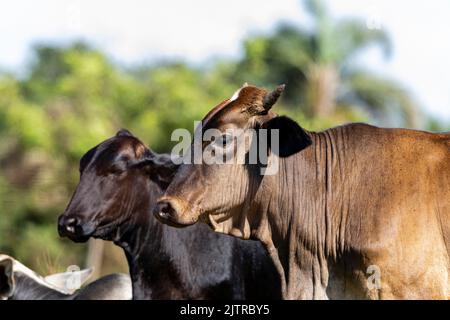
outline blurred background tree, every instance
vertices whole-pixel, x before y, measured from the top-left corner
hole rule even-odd
[[[113,63],[100,51],[80,42],[65,46],[36,45],[25,77],[9,74],[0,74],[0,251],[14,256],[39,272],[46,273],[60,271],[72,264],[85,265],[87,247],[59,238],[56,229],[56,218],[64,209],[78,181],[78,161],[87,150],[113,135],[121,127],[127,127],[157,152],[169,152],[174,142],[169,141],[172,130],[181,127],[193,130],[193,121],[198,120],[215,105],[229,96],[245,82],[271,88],[280,83],[287,83],[286,93],[277,107],[278,112],[290,115],[309,130],[318,130],[351,121],[364,121],[376,124],[442,130],[446,126],[437,120],[427,118],[401,84],[369,71],[356,63],[355,57],[371,46],[379,46],[389,59],[391,45],[387,33],[379,30],[370,30],[359,20],[332,20],[320,1],[309,0],[305,2],[314,23],[312,28],[281,24],[273,34],[259,34],[250,36],[243,42],[243,56],[234,60],[217,59],[201,68],[180,61],[158,62],[149,65],[126,69]],[[101,274],[126,269],[121,252],[108,244]]]
[[[239,62],[233,75],[235,79],[244,80],[272,86],[281,83],[288,83],[284,102],[292,109],[298,109],[300,105],[304,114],[310,118],[334,118],[350,119],[362,117],[369,118],[375,123],[413,127],[420,126],[419,108],[400,84],[377,75],[363,68],[355,62],[358,55],[374,45],[382,49],[385,57],[389,58],[392,49],[388,34],[384,30],[367,28],[366,22],[355,19],[332,20],[322,2],[317,0],[306,0],[305,4],[313,22],[312,28],[281,25],[273,35],[259,35],[246,40],[244,44],[245,52],[244,58]]]

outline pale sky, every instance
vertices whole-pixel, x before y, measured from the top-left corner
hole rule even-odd
[[[97,46],[119,63],[133,64],[151,61],[156,58],[178,58],[195,63],[200,63],[216,56],[237,57],[241,52],[241,41],[250,34],[257,32],[269,32],[281,21],[288,21],[298,24],[308,24],[308,18],[302,7],[302,2],[297,0],[229,0],[225,1],[201,0],[166,0],[162,1],[128,0],[107,1],[103,0],[42,0],[38,1],[14,0],[0,6],[0,69],[19,72],[26,67],[32,44],[41,41],[56,43],[65,43],[82,38]],[[391,35],[394,45],[394,53],[389,61],[383,61],[378,51],[369,50],[360,62],[379,73],[387,75],[402,82],[425,109],[437,117],[446,121],[450,120],[450,0],[411,1],[403,0],[345,0],[333,1],[327,0],[328,8],[334,18],[356,16],[366,20],[369,25],[374,25],[387,30]]]

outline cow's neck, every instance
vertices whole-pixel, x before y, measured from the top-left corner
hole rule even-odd
[[[158,186],[149,179],[145,185],[141,185],[135,188],[139,189],[139,194],[133,194],[135,201],[133,207],[133,212],[128,213],[129,219],[117,228],[118,233],[114,243],[123,249],[127,259],[133,288],[133,298],[138,299],[146,299],[151,298],[152,293],[151,288],[151,281],[146,272],[152,263],[150,254],[159,252],[161,250],[159,241],[152,241],[161,231],[162,227],[149,214],[151,205],[162,192]]]
[[[150,214],[151,205],[155,203],[157,198],[162,194],[162,190],[153,182],[149,180],[145,188],[140,187],[139,198],[139,204],[134,206],[135,210],[131,215],[125,226],[121,226],[119,240],[114,243],[123,248],[128,262],[133,288],[133,299],[158,299],[185,298],[182,287],[185,285],[189,285],[188,281],[180,282],[177,270],[180,266],[175,266],[175,261],[181,260],[176,255],[183,250],[185,245],[178,235],[178,230],[160,223]]]
[[[272,238],[279,244],[284,243],[292,238],[292,231],[297,232],[297,238],[312,250],[319,252],[326,256],[337,256],[342,250],[345,243],[345,237],[340,241],[339,237],[343,235],[345,225],[342,220],[346,205],[348,205],[351,195],[347,192],[350,182],[346,180],[346,173],[348,164],[341,160],[349,156],[344,156],[345,148],[339,147],[343,138],[339,136],[340,128],[318,133],[312,133],[312,145],[296,154],[286,158],[279,158],[279,173],[273,176],[263,177],[261,191],[256,195],[259,205],[266,213],[269,224],[275,234]],[[267,194],[267,185],[270,185],[272,192]]]
[[[328,262],[336,260],[345,245],[345,220],[345,209],[349,196],[340,186],[345,179],[342,177],[343,165],[340,160],[344,158],[342,152],[343,148],[338,148],[341,138],[339,128],[311,135],[313,141],[312,145],[298,153],[286,158],[279,158],[279,173],[273,176],[265,176],[255,196],[258,210],[263,218],[252,228],[254,233],[267,247],[273,259],[279,259],[278,263],[283,270],[286,284],[285,291],[285,298],[326,298],[325,290],[328,279]],[[291,295],[299,292],[300,296]],[[273,190],[269,194],[266,190]]]

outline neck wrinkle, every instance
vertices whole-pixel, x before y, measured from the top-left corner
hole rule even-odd
[[[329,275],[329,263],[333,263],[341,254],[345,245],[345,227],[349,196],[342,184],[347,178],[342,174],[350,169],[343,167],[347,164],[341,160],[345,159],[346,139],[345,129],[341,127],[318,133],[308,133],[313,143],[303,150],[291,156],[279,159],[279,173],[273,176],[267,176],[263,178],[262,190],[257,199],[260,210],[265,211],[261,216],[266,217],[259,224],[261,230],[267,229],[266,236],[277,254],[273,254],[274,261],[282,265],[281,276],[285,281],[283,296],[289,299],[293,298],[320,299],[326,298],[326,291]],[[295,296],[300,292],[300,296]]]
[[[345,248],[345,219],[349,195],[344,191],[349,189],[341,187],[346,178],[343,176],[345,163],[341,160],[345,158],[346,137],[343,126],[318,133],[308,132],[312,140],[312,145],[294,155],[284,158],[279,158],[279,173],[273,176],[263,177],[263,185],[260,192],[255,200],[259,203],[259,207],[266,219],[275,247],[282,247],[282,243],[300,243],[313,254],[323,258],[331,258],[336,259]],[[277,190],[272,190],[264,185],[271,185],[276,186]],[[266,224],[262,221],[258,223],[261,227]],[[287,247],[286,250],[295,249]]]
[[[311,191],[301,192],[308,197],[301,197],[301,203],[311,203],[307,206],[312,209],[299,213],[300,219],[304,219],[305,214],[309,216],[307,219],[311,225],[316,227],[309,230],[310,240],[313,244],[312,246],[313,252],[327,258],[337,259],[342,253],[345,247],[345,224],[350,196],[347,192],[349,188],[344,187],[343,183],[347,183],[345,173],[349,168],[345,168],[346,150],[346,140],[345,127],[338,127],[318,133],[311,133],[313,143],[312,147],[314,155],[311,158],[311,152],[304,154],[300,161],[300,166],[314,170],[314,176],[307,180],[300,188]],[[304,240],[308,241],[307,236],[303,235]]]

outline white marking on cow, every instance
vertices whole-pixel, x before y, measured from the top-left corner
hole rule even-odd
[[[240,91],[244,88],[248,86],[248,84],[246,81],[242,86],[242,87],[237,90],[228,101],[228,103],[229,103],[238,99],[239,97]]]
[[[229,102],[231,102],[237,100],[239,96],[239,94],[242,88],[239,89],[233,94],[229,100]]]

